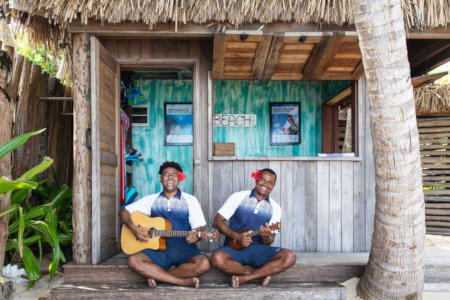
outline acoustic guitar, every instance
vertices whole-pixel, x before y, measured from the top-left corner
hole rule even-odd
[[[239,242],[235,240],[229,239],[229,245],[232,249],[236,250],[240,250],[244,248]],[[269,228],[272,233],[275,231],[280,230],[281,228],[281,224],[282,223],[279,222],[269,225]],[[246,235],[249,237],[253,237],[261,233],[259,229],[257,229]],[[251,230],[246,229],[244,230],[238,231],[236,232],[247,232]]]
[[[143,249],[162,250],[162,251],[166,249],[166,238],[175,237],[187,237],[190,231],[173,231],[171,222],[161,217],[150,217],[138,212],[133,212],[130,216],[134,225],[150,229],[148,231],[149,240],[145,242],[138,240],[134,234],[126,225],[122,226],[121,235],[121,246],[124,253],[128,255],[134,254],[143,250]],[[205,231],[199,231],[194,233],[198,238],[205,239],[214,240],[219,238],[219,232]]]

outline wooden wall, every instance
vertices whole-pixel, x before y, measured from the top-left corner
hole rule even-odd
[[[277,172],[279,179],[272,194],[283,209],[282,230],[275,243],[298,251],[315,252],[363,252],[369,250],[372,232],[375,197],[374,187],[375,185],[369,121],[366,104],[365,79],[359,79],[359,100],[359,159],[326,160],[315,158],[306,158],[298,160],[264,160],[230,161],[208,160],[208,79],[208,73],[212,65],[212,42],[207,40],[116,40],[106,39],[102,42],[120,63],[145,62],[145,58],[178,59],[200,59],[200,64],[196,78],[200,84],[198,92],[194,89],[194,126],[194,144],[193,149],[194,163],[194,193],[199,200],[206,218],[210,224],[219,207],[231,193],[239,190],[251,188],[254,183],[250,176],[251,172],[264,167],[271,167]],[[219,244],[202,242],[201,247],[206,250],[213,250]],[[195,96],[199,98],[196,104]]]

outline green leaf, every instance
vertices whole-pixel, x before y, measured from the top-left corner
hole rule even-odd
[[[29,181],[30,182],[24,182],[21,180],[11,181],[6,178],[4,176],[0,178],[0,193],[4,193],[9,192],[16,190],[23,189],[33,189],[38,185],[36,184],[38,183]]]
[[[22,182],[30,180],[34,176],[39,174],[46,170],[53,162],[53,160],[48,157],[44,157],[43,161],[38,165],[34,167],[25,173],[19,178],[18,177],[17,181],[22,181]]]
[[[71,190],[68,186],[64,185],[62,186],[61,186],[57,192],[53,197],[49,199],[51,203],[52,206],[56,206],[57,205],[59,201],[69,198],[72,196]]]
[[[31,191],[31,189],[22,189],[15,192],[11,195],[11,204],[14,204],[21,205],[23,201],[27,198]]]
[[[18,241],[19,255],[22,259],[23,255],[23,249],[24,245],[23,240],[23,234],[25,227],[25,223],[23,215],[23,209],[20,205],[19,207],[19,229],[17,241]]]
[[[27,274],[28,279],[33,281],[39,279],[40,275],[40,270],[37,263],[35,255],[33,253],[29,247],[25,246],[23,248],[23,254],[22,261],[24,265],[25,270]]]
[[[0,213],[0,218],[16,210],[18,206],[16,205],[18,204],[12,204],[9,208],[1,212]]]
[[[20,136],[14,138],[1,145],[0,146],[0,158],[4,157],[6,155],[27,141],[31,136],[39,134],[46,130],[45,128],[40,130],[27,133]]]

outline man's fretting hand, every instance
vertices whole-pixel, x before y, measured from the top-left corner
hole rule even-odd
[[[187,243],[190,244],[196,243],[198,240],[198,238],[195,233],[195,230],[191,230],[186,238]]]

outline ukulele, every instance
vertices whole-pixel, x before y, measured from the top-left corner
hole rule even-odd
[[[121,248],[125,254],[130,255],[139,252],[144,249],[161,250],[166,250],[166,238],[175,237],[187,237],[190,231],[173,231],[171,222],[161,217],[150,217],[138,212],[133,212],[130,216],[134,225],[150,229],[148,231],[149,240],[145,242],[138,240],[134,234],[126,225],[122,226],[121,235]],[[207,231],[198,231],[194,233],[198,238],[203,239],[215,240],[219,238],[219,232]]]
[[[236,250],[240,250],[244,248],[239,242],[235,240],[229,239],[229,245],[232,249]],[[282,223],[279,222],[269,225],[269,228],[271,232],[282,229],[281,228],[281,224]],[[246,235],[249,237],[253,237],[261,233],[259,229],[257,229]],[[250,230],[246,229],[245,230],[237,231],[238,232],[246,232]]]

